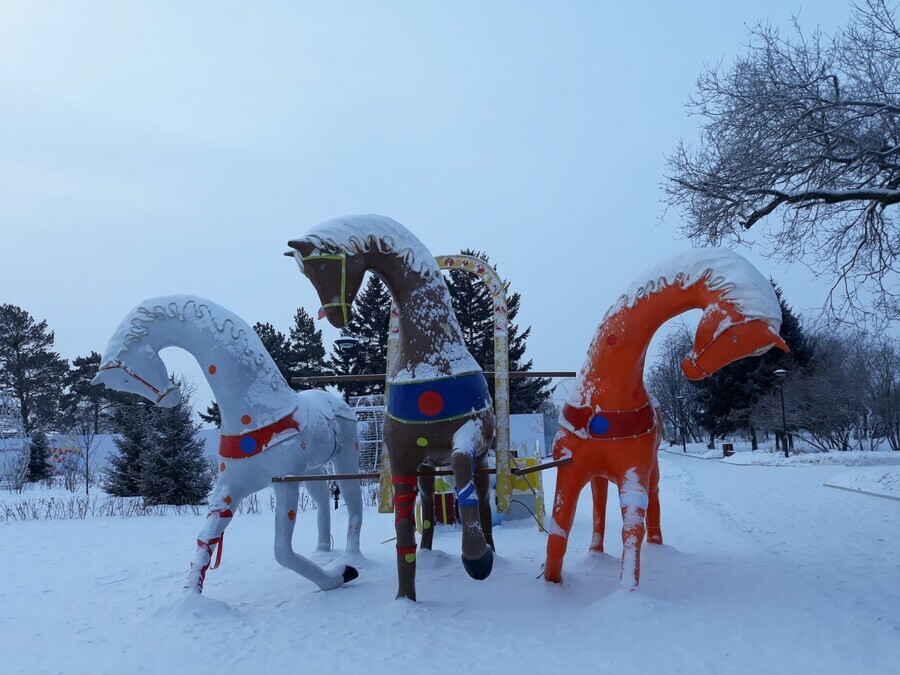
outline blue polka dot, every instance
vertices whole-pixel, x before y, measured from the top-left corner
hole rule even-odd
[[[603,416],[595,415],[591,420],[589,426],[590,432],[595,435],[603,435],[609,430],[609,420]]]
[[[249,455],[253,453],[257,448],[257,441],[251,436],[246,436],[240,439],[239,446],[242,452]]]

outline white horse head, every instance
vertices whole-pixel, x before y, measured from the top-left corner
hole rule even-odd
[[[155,349],[148,345],[136,345],[131,348],[124,348],[103,359],[98,373],[90,384],[102,384],[113,390],[137,394],[159,406],[168,408],[178,405],[181,400],[181,392],[178,386],[172,383],[165,364]]]

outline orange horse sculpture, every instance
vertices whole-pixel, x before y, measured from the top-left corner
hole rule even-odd
[[[572,463],[559,467],[544,575],[548,581],[561,582],[563,561],[580,491],[590,482],[593,495],[593,528],[591,551],[603,551],[608,481],[617,484],[623,521],[621,585],[633,588],[639,583],[641,545],[646,533],[649,543],[662,544],[658,493],[659,473],[657,456],[662,430],[659,411],[643,385],[645,355],[652,336],[664,322],[691,309],[703,309],[691,353],[682,362],[683,373],[691,380],[700,380],[739,358],[761,354],[774,346],[789,351],[780,335],[781,309],[771,284],[750,263],[729,249],[697,249],[666,260],[638,280],[607,313],[595,335],[574,390],[561,413],[554,448],[554,458],[571,457]]]

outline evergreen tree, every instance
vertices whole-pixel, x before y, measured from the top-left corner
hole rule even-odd
[[[317,330],[311,316],[302,307],[297,309],[294,318],[294,325],[290,328],[289,345],[289,363],[290,377],[316,376],[332,374],[332,371],[323,342],[321,330]]]
[[[198,410],[198,415],[201,419],[208,424],[213,424],[216,428],[221,428],[221,416],[217,401],[212,401],[207,407],[206,413],[200,412]]]
[[[252,327],[262,341],[263,345],[270,355],[281,373],[288,381],[290,377],[291,361],[290,342],[288,338],[271,324],[267,322],[263,323],[258,322]]]
[[[27,473],[26,482],[34,482],[50,478],[53,474],[50,462],[50,447],[48,438],[42,431],[36,431],[31,434],[30,445],[30,456]]]
[[[2,304],[0,308],[0,389],[10,390],[18,402],[26,435],[39,428],[53,428],[58,421],[64,380],[68,367],[66,361],[52,349],[55,339],[54,333],[48,330],[47,321],[36,322],[28,312],[12,304]]]
[[[99,370],[101,355],[93,350],[88,356],[81,356],[74,358],[65,380],[67,391],[62,400],[62,408],[67,421],[67,426],[71,426],[73,416],[88,416],[92,433],[97,434],[105,432],[109,425],[109,414],[114,401],[121,400],[122,394],[106,387],[92,385],[91,381]]]
[[[115,454],[111,455],[107,466],[103,471],[102,484],[105,491],[111,495],[120,497],[141,495],[142,454],[155,443],[152,418],[156,411],[149,403],[132,394],[115,405],[112,412],[111,428],[115,435],[114,440],[117,450]]]
[[[384,373],[386,368],[387,341],[390,317],[391,295],[381,279],[374,275],[370,275],[362,292],[358,295],[354,305],[353,317],[346,328],[341,331],[342,335],[355,337],[360,341],[356,346],[342,351],[336,348],[333,352],[333,364],[336,374],[351,374],[355,375]],[[384,382],[363,382],[341,383],[337,387],[349,395],[375,394],[384,393]]]
[[[812,351],[799,320],[785,301],[780,288],[772,281],[782,312],[781,335],[792,351],[787,354],[774,347],[761,356],[741,359],[723,368],[708,378],[692,384],[698,388],[698,421],[714,436],[721,436],[739,429],[749,430],[755,442],[752,410],[759,400],[774,391],[779,385],[774,370],[781,368],[791,371],[805,371],[811,365]]]
[[[453,308],[459,321],[467,347],[483,370],[494,370],[494,351],[493,300],[485,284],[475,275],[462,270],[450,270],[447,281],[451,294]],[[549,388],[550,378],[511,378],[509,385],[511,414],[540,412],[547,404],[555,388]],[[507,292],[507,307],[509,354],[509,367],[511,371],[530,371],[533,367],[533,360],[524,361],[527,340],[531,331],[530,326],[521,332],[514,320],[521,306],[521,295],[517,292],[509,294],[509,281],[504,281],[504,287]],[[482,252],[465,249],[460,254],[489,261],[488,256]],[[492,380],[488,383],[493,397],[494,384]]]
[[[178,505],[197,504],[205,501],[212,484],[213,477],[204,454],[204,443],[195,435],[200,427],[191,421],[190,403],[187,394],[183,394],[182,400],[173,408],[156,408],[152,426],[153,443],[145,449],[141,456],[140,493],[146,504],[165,504]]]

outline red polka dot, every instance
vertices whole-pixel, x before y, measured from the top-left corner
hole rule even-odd
[[[214,375],[217,371],[217,367],[214,365],[210,365],[208,368],[208,370],[209,374]]]
[[[220,465],[220,471],[223,472],[226,470],[226,465],[223,461]]]
[[[296,512],[293,510],[289,510],[288,515],[289,520],[293,521],[296,517]]]
[[[607,344],[611,346],[614,345],[618,342],[618,337],[615,335],[609,335],[607,338]]]
[[[431,417],[437,415],[443,409],[444,403],[440,393],[430,390],[422,393],[418,400],[418,406],[420,411],[427,416]]]

